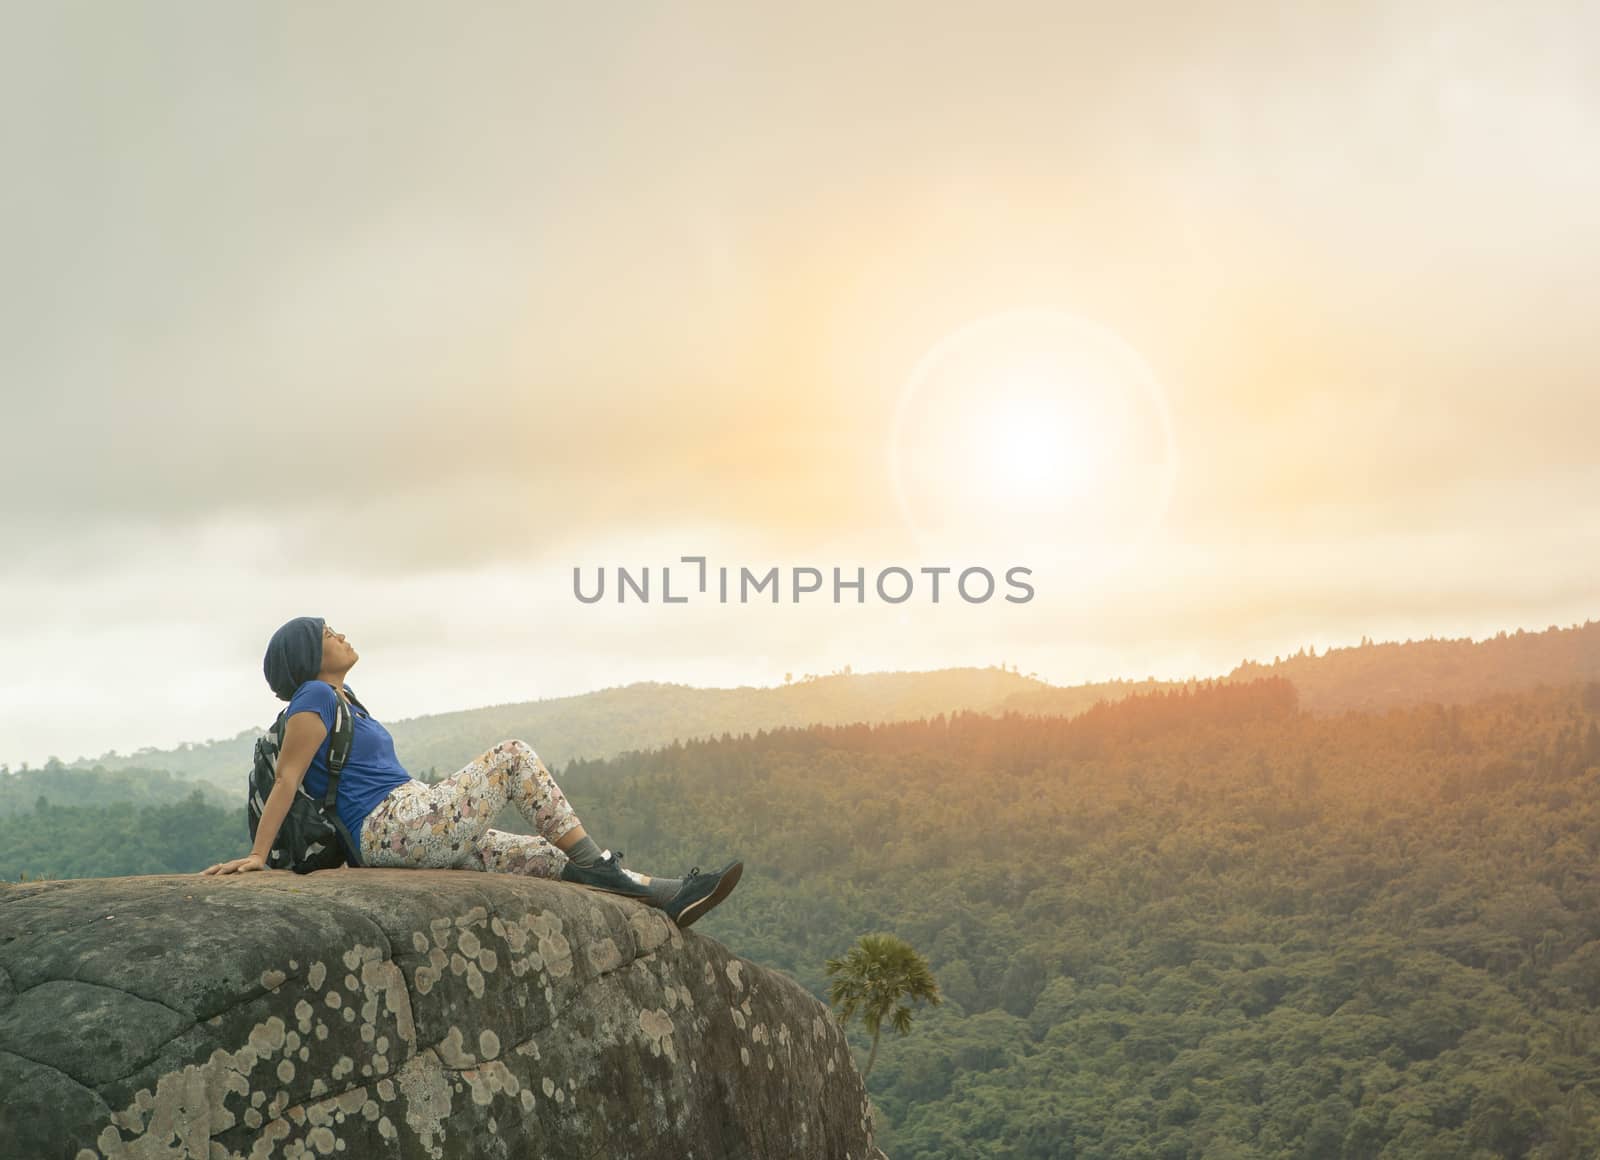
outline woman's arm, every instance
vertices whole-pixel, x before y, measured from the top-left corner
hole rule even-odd
[[[244,858],[214,865],[200,873],[208,875],[264,870],[279,830],[313,758],[328,732],[319,714],[313,711],[303,711],[292,714],[286,725],[283,746],[278,758],[274,787],[263,807],[251,853]]]

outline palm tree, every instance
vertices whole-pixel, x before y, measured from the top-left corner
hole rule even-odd
[[[826,963],[826,973],[833,978],[828,995],[843,1025],[860,1012],[866,1029],[872,1033],[872,1044],[863,1078],[870,1074],[877,1054],[881,1025],[886,1016],[896,1032],[903,1036],[911,1030],[912,1008],[900,1000],[925,1001],[931,1005],[941,1004],[942,996],[925,960],[909,943],[891,934],[866,934],[841,958],[830,958]]]

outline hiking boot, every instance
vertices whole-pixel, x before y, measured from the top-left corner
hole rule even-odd
[[[579,866],[569,859],[563,867],[560,874],[561,880],[589,888],[623,895],[649,902],[649,890],[640,880],[642,876],[621,866],[622,850],[612,851],[608,849],[604,852],[600,861],[588,867]]]
[[[691,869],[674,897],[662,908],[680,929],[688,927],[726,898],[739,881],[743,868],[742,861],[734,861],[716,872],[701,873],[698,866]]]

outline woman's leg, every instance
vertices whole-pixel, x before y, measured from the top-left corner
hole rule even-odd
[[[621,867],[620,854],[607,851],[603,861],[565,797],[530,746],[515,740],[502,743],[434,786],[413,779],[393,791],[364,819],[359,840],[365,865],[376,867],[458,868],[556,878],[646,900],[663,909],[679,927],[687,927],[725,898],[739,880],[743,864],[736,861],[711,874],[700,874],[697,867],[684,879],[652,878]],[[509,802],[540,830],[539,835],[516,835],[488,828],[488,822]]]
[[[486,831],[462,868],[497,873],[519,874],[547,878],[559,878],[568,857],[556,846],[539,836],[510,833],[490,828]]]
[[[451,776],[433,785],[414,781],[395,790],[363,822],[361,842],[365,863],[375,867],[457,868],[496,869],[549,877],[558,876],[566,859],[562,852],[586,836],[574,811],[533,749],[521,740],[511,740],[486,751]],[[509,803],[539,831],[536,839],[489,830],[489,823]]]

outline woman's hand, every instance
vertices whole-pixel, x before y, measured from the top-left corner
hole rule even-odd
[[[267,869],[264,858],[253,853],[242,858],[227,862],[215,864],[200,873],[204,875],[224,875],[234,873],[242,873],[252,871],[263,871]]]

